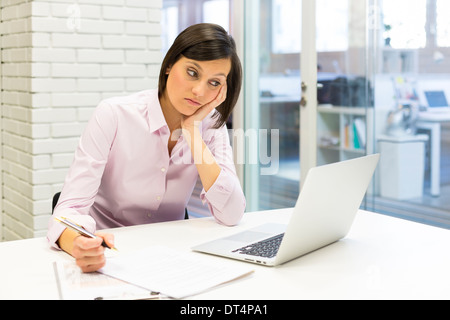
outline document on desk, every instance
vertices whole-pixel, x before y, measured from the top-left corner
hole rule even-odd
[[[97,272],[89,273],[83,273],[74,261],[58,261],[53,264],[59,292],[61,300],[109,300],[107,299],[122,300],[149,299],[156,299],[161,296],[148,290],[135,286],[131,284],[108,276]]]
[[[167,297],[179,299],[188,297],[208,290],[220,285],[239,279],[252,273],[253,271],[250,267],[244,264],[240,265],[232,264],[224,260],[217,261],[208,256],[204,256],[198,253],[190,252],[181,252],[162,246],[154,246],[128,254],[121,254],[107,259],[106,265],[98,271],[112,277],[117,278],[151,291],[158,292]]]

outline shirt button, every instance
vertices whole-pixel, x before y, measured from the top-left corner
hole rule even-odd
[[[166,170],[167,169],[163,167],[162,169],[161,167],[161,171],[164,173]]]
[[[158,196],[155,198],[159,201],[162,199],[160,198],[162,197]]]
[[[148,218],[151,218],[152,217],[152,213],[150,211],[147,215]]]

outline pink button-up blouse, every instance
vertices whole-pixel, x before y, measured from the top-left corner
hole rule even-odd
[[[168,152],[168,142],[170,132],[160,106],[157,90],[146,90],[129,96],[106,99],[99,104],[81,137],[73,162],[68,172],[54,216],[63,216],[83,226],[91,232],[101,229],[184,219],[184,211],[196,183],[198,173],[189,146],[181,134],[170,156]],[[203,203],[207,203],[213,217],[220,223],[226,225],[236,225],[245,211],[245,198],[236,173],[228,133],[225,125],[219,129],[212,128],[215,122],[211,114],[202,121],[200,131],[203,139],[221,168],[221,172],[212,187],[206,193],[203,189],[200,196]],[[47,236],[50,245],[57,248],[56,242],[65,227],[50,218]]]

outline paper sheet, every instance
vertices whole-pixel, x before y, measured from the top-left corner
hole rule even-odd
[[[159,297],[159,295],[152,295],[149,290],[143,289],[120,280],[96,272],[92,273],[83,273],[80,268],[76,265],[74,261],[68,261],[66,262],[54,262],[54,266],[55,274],[61,299],[68,300],[103,300],[112,299],[116,300],[127,299],[150,299]]]
[[[118,255],[114,257],[108,258],[105,267],[98,271],[102,273],[128,282],[137,285],[150,291],[156,291],[166,296],[174,298],[183,298],[200,293],[224,283],[243,277],[253,272],[245,263],[239,266],[233,265],[232,267],[223,260],[219,263],[197,253],[189,252],[179,252],[175,250],[161,246],[154,246],[126,255]]]

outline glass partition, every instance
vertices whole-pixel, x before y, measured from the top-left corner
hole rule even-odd
[[[380,163],[377,174],[378,185],[373,194],[373,210],[383,213],[447,228],[450,227],[450,143],[450,108],[447,103],[450,96],[450,51],[448,37],[450,14],[448,1],[434,0],[385,1],[371,1],[374,26],[374,44],[369,53],[376,57],[374,64],[374,129],[373,133],[375,150],[381,154]]]
[[[363,206],[369,210],[444,227],[450,227],[450,113],[448,105],[450,97],[450,56],[449,29],[450,14],[448,0],[413,0],[401,1],[373,0],[316,0],[316,23],[307,27],[315,29],[317,57],[317,99],[319,104],[317,115],[317,166],[377,152],[381,153],[381,159]],[[229,3],[243,7],[244,43],[244,65],[246,76],[243,93],[246,125],[241,133],[249,144],[235,146],[244,158],[245,168],[244,182],[249,211],[294,206],[300,189],[300,137],[312,132],[303,132],[300,123],[300,105],[302,74],[300,67],[302,47],[301,42],[302,0],[245,0],[245,7],[240,0]],[[192,10],[189,21],[198,16],[193,6],[187,8],[176,1],[164,0],[169,4],[179,3],[180,15]],[[189,18],[178,16],[177,22],[180,28]],[[202,8],[205,1],[195,0]],[[214,0],[208,10],[214,11]]]

